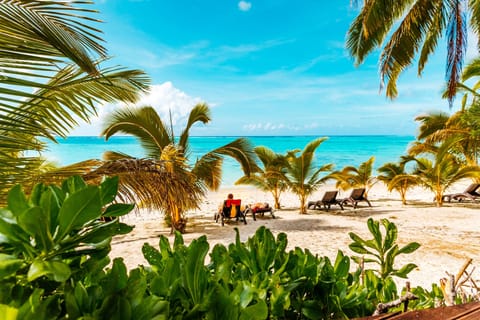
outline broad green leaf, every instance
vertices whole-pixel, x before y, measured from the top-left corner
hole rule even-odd
[[[349,248],[354,252],[360,254],[371,254],[371,252],[365,248],[365,247],[360,244],[356,242],[349,244]]]
[[[101,200],[102,206],[106,205],[114,200],[117,194],[118,188],[118,183],[119,179],[118,176],[114,176],[116,177],[108,177],[101,183],[100,188]]]
[[[29,208],[29,204],[25,195],[20,185],[16,185],[9,191],[7,200],[8,204],[8,209],[16,216],[18,216]]]
[[[3,320],[17,320],[18,310],[18,309],[9,306],[4,304],[0,304],[0,315],[1,315]]]
[[[49,218],[41,207],[36,206],[29,209],[18,216],[18,225],[21,227],[36,240],[37,247],[44,252],[48,252],[54,245],[52,237],[50,233],[50,223]]]
[[[420,244],[416,242],[412,242],[403,247],[398,250],[398,254],[408,254],[413,252],[417,250],[420,246]]]
[[[13,256],[1,253],[0,254],[0,279],[8,277],[16,273],[19,268],[24,264],[24,261]]]
[[[253,305],[251,305],[242,310],[240,316],[240,320],[260,320],[267,319],[268,315],[268,308],[266,302],[263,300],[259,300]]]
[[[382,219],[382,223],[384,226],[386,230],[384,244],[383,248],[384,252],[388,251],[395,242],[397,239],[398,233],[397,228],[394,223],[392,223],[386,219]]]
[[[86,189],[87,185],[83,179],[79,176],[73,176],[63,181],[62,186],[62,190],[67,193],[72,194],[81,190]]]
[[[30,205],[39,206],[40,204],[40,200],[42,195],[45,190],[45,186],[43,184],[39,183],[40,184],[36,184],[33,188],[30,195]]]
[[[55,190],[51,187],[44,191],[40,198],[39,205],[43,210],[48,218],[50,224],[49,226],[50,234],[54,234],[58,225],[58,216],[60,209],[60,201],[58,197],[56,192],[53,191]]]
[[[148,262],[151,266],[161,267],[162,265],[162,254],[155,248],[149,244],[148,243],[144,243],[142,247],[142,252],[144,257]]]
[[[59,228],[58,233],[55,238],[58,239],[62,239],[72,231],[82,226],[87,222],[100,218],[101,214],[101,207],[100,194],[97,186],[89,186],[79,191],[74,193],[64,201],[63,205],[59,213]]]
[[[399,270],[395,272],[394,271],[394,275],[404,278],[407,278],[408,274],[414,269],[417,268],[417,265],[411,263],[404,266]]]
[[[94,244],[99,243],[108,239],[116,235],[120,235],[129,233],[133,230],[133,226],[130,226],[123,223],[119,223],[118,221],[111,221],[113,222],[97,225],[90,231],[80,238],[76,239],[79,243]]]
[[[200,237],[200,238],[193,240],[188,248],[188,251],[186,259],[185,271],[184,273],[186,289],[189,293],[194,304],[203,304],[203,300],[207,299],[208,281],[208,273],[205,266],[205,257],[209,249],[209,245],[205,236]]]
[[[112,268],[105,279],[102,281],[102,285],[106,294],[113,294],[118,292],[126,288],[128,280],[127,270],[122,258],[116,258],[113,260],[113,264]]]
[[[134,204],[130,204],[116,203],[117,204],[112,204],[108,206],[103,214],[104,217],[116,217],[125,215],[132,211],[135,206]]]
[[[350,267],[350,259],[346,256],[342,255],[344,253],[339,250],[337,254],[336,260],[334,265],[334,269],[337,279],[346,277],[348,274]]]
[[[367,225],[369,230],[374,237],[375,241],[376,247],[380,254],[383,254],[382,234],[380,230],[379,222],[374,220],[370,217],[367,221]]]
[[[28,271],[27,277],[30,282],[40,277],[45,276],[52,280],[59,282],[65,282],[71,276],[71,271],[69,266],[63,262],[59,261],[49,261],[35,260],[31,265]]]

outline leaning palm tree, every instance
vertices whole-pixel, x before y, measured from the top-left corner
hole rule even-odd
[[[307,212],[306,203],[307,197],[317,190],[322,185],[329,179],[328,175],[322,176],[322,173],[331,171],[333,167],[333,164],[328,164],[317,167],[314,162],[315,150],[328,138],[322,137],[324,138],[318,138],[308,143],[298,156],[299,150],[294,150],[287,152],[288,165],[286,175],[288,179],[288,183],[290,190],[298,196],[300,201],[300,214],[306,214]]]
[[[455,95],[461,72],[467,46],[468,25],[479,37],[480,23],[480,0],[472,0],[405,1],[362,0],[362,9],[351,25],[347,35],[347,47],[357,64],[361,64],[369,54],[379,47],[383,46],[380,58],[380,65],[381,85],[387,84],[386,96],[393,98],[397,96],[396,82],[400,74],[416,61],[418,61],[417,74],[421,74],[429,58],[434,52],[439,41],[445,39],[447,43],[447,62],[446,75],[449,101],[452,101]]]
[[[430,148],[425,152],[423,157],[407,156],[403,159],[405,163],[411,162],[415,162],[415,168],[412,174],[408,175],[397,175],[390,183],[394,185],[407,178],[415,180],[420,185],[422,185],[433,192],[435,201],[438,207],[442,206],[443,202],[443,196],[446,190],[455,183],[466,178],[476,178],[480,177],[480,168],[477,166],[466,165],[461,161],[450,151],[457,142],[457,139],[449,139],[437,147]]]
[[[193,125],[199,122],[205,124],[210,121],[210,109],[205,103],[199,103],[191,110],[185,127],[178,138],[174,134],[172,126],[165,123],[154,109],[148,106],[139,108],[126,108],[112,113],[106,120],[102,134],[108,140],[113,134],[120,133],[132,135],[138,139],[146,154],[147,159],[162,161],[166,170],[191,186],[188,191],[196,193],[192,196],[193,201],[182,201],[185,192],[184,188],[176,189],[173,184],[170,191],[171,196],[169,206],[165,207],[163,203],[155,200],[159,197],[151,197],[149,192],[144,192],[146,187],[153,191],[155,186],[148,186],[149,181],[144,179],[140,176],[132,175],[129,179],[136,180],[135,188],[129,189],[143,205],[161,210],[171,219],[172,230],[184,231],[186,225],[185,212],[198,207],[206,189],[217,190],[221,183],[223,161],[225,156],[229,156],[238,162],[247,176],[258,169],[255,160],[255,155],[249,141],[244,138],[240,138],[206,153],[198,159],[191,161],[190,156],[189,132]],[[159,191],[158,196],[163,196]]]
[[[234,184],[243,184],[252,185],[266,192],[270,192],[274,199],[274,209],[280,209],[280,197],[283,192],[287,190],[288,186],[288,180],[285,175],[285,173],[288,163],[285,155],[279,154],[264,146],[259,146],[254,148],[254,151],[264,166],[253,174],[244,176],[237,180]]]
[[[354,166],[345,166],[342,170],[333,172],[330,177],[337,180],[336,187],[343,190],[347,190],[351,188],[365,188],[365,196],[367,196],[368,192],[371,188],[377,181],[373,175],[373,165],[375,158],[372,156],[371,158],[364,162],[360,164],[358,168]]]
[[[400,195],[403,206],[407,204],[406,199],[407,190],[417,185],[417,179],[416,179],[405,171],[405,162],[401,161],[400,163],[394,163],[392,162],[386,163],[378,169],[379,174],[377,177],[378,180],[383,182],[387,186],[389,193],[393,190],[397,191]],[[403,178],[396,178],[400,176]]]
[[[106,58],[106,50],[101,43],[100,31],[90,24],[99,22],[94,16],[96,12],[88,8],[90,1],[46,1],[2,0],[0,4],[0,41],[2,45],[0,52],[0,183],[0,202],[5,199],[5,191],[14,184],[24,182],[37,174],[44,160],[30,153],[40,154],[45,147],[44,140],[40,141],[38,137],[49,139],[55,142],[55,136],[65,137],[71,128],[77,124],[77,119],[88,120],[92,114],[96,113],[97,104],[104,101],[114,102],[119,100],[135,102],[140,92],[146,89],[149,81],[143,72],[113,68],[105,69],[98,64]]]

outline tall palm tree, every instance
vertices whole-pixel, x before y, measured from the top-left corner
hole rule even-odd
[[[21,183],[35,175],[43,160],[36,156],[27,156],[26,151],[41,152],[45,147],[45,143],[36,138],[41,137],[55,141],[55,136],[66,136],[69,130],[77,124],[77,119],[88,120],[91,115],[96,113],[96,104],[102,101],[136,101],[139,93],[147,88],[149,80],[142,71],[117,68],[102,68],[98,64],[106,59],[106,50],[101,43],[100,31],[90,25],[99,21],[94,18],[95,11],[88,8],[90,1],[48,1],[2,0],[0,4],[0,41],[2,45],[0,52],[0,168],[0,203],[4,198],[4,191],[9,189],[14,183]]]
[[[286,174],[290,190],[294,193],[298,195],[300,202],[300,214],[306,214],[307,212],[306,203],[307,197],[317,190],[322,185],[329,179],[329,175],[322,176],[322,173],[331,171],[333,167],[333,164],[328,164],[317,167],[314,162],[315,150],[328,138],[322,137],[324,138],[318,138],[308,143],[298,156],[299,150],[294,150],[287,152],[288,165]]]
[[[184,202],[180,201],[184,195],[184,189],[176,189],[172,186],[172,197],[168,208],[154,200],[157,198],[150,198],[148,192],[144,192],[143,186],[150,188],[147,181],[142,181],[142,177],[133,176],[129,178],[138,180],[136,188],[131,190],[144,205],[162,210],[171,218],[172,228],[183,232],[186,224],[185,214],[187,210],[197,208],[206,188],[213,190],[217,190],[221,184],[223,157],[228,156],[238,161],[247,176],[258,169],[255,160],[255,155],[249,141],[244,138],[239,138],[223,146],[217,148],[190,162],[189,132],[193,125],[199,122],[205,124],[210,121],[210,109],[205,103],[199,103],[191,110],[185,127],[177,140],[172,127],[164,122],[153,108],[148,106],[139,108],[126,108],[110,114],[106,121],[102,134],[107,140],[116,133],[122,133],[132,135],[136,137],[145,151],[148,159],[160,160],[164,162],[165,169],[186,183],[195,187],[190,188],[195,193],[192,197],[192,201]],[[179,201],[176,201],[175,196],[179,197]]]
[[[365,188],[365,196],[367,196],[368,192],[371,188],[377,181],[373,174],[373,164],[375,159],[376,158],[372,156],[371,158],[364,162],[360,164],[358,168],[354,166],[345,166],[342,170],[333,172],[330,177],[337,180],[336,187],[343,190],[347,190],[351,188]]]
[[[479,37],[480,23],[480,0],[449,0],[429,1],[423,0],[403,1],[367,0],[362,2],[361,10],[351,25],[347,35],[347,47],[351,56],[355,58],[357,64],[361,64],[369,54],[377,48],[383,46],[380,58],[380,65],[381,85],[386,84],[386,96],[393,98],[397,96],[396,82],[401,73],[417,60],[418,62],[417,73],[421,74],[428,60],[437,47],[439,40],[445,39],[447,43],[447,62],[446,75],[449,101],[453,101],[460,78],[463,63],[467,46],[468,25]],[[466,21],[469,15],[470,20]]]
[[[246,175],[237,180],[234,184],[243,184],[252,185],[266,192],[270,192],[274,199],[274,209],[280,209],[280,197],[283,192],[287,190],[288,186],[288,180],[285,175],[286,169],[288,165],[288,162],[285,155],[276,153],[268,147],[262,146],[256,146],[254,151],[264,167],[260,168],[258,172],[250,175]]]
[[[386,163],[378,169],[379,174],[376,178],[384,183],[385,183],[389,191],[396,190],[400,195],[403,206],[407,204],[406,199],[407,190],[417,185],[417,179],[416,179],[405,171],[405,162],[401,161],[400,163],[394,163],[392,162]],[[403,178],[396,178],[400,176]]]
[[[405,163],[414,161],[415,168],[412,174],[407,178],[413,178],[419,184],[430,190],[434,193],[435,202],[438,207],[442,206],[443,202],[443,196],[446,190],[455,183],[466,178],[476,178],[480,177],[480,168],[477,166],[466,165],[460,161],[455,155],[450,152],[452,145],[456,144],[457,140],[453,138],[445,141],[438,146],[434,146],[424,151],[424,157],[408,156],[403,159]],[[394,185],[398,183],[403,179],[408,177],[405,175],[397,175],[390,183]]]

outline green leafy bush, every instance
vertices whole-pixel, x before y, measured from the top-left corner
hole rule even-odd
[[[176,234],[172,245],[165,236],[160,236],[158,248],[145,243],[141,251],[149,264],[128,271],[121,258],[115,259],[111,265],[108,256],[113,235],[129,233],[132,228],[120,222],[118,217],[129,212],[134,206],[113,202],[117,194],[118,180],[114,178],[107,179],[98,186],[87,185],[80,177],[72,177],[64,182],[61,187],[38,184],[27,197],[19,186],[13,187],[8,196],[8,207],[0,210],[0,313],[3,319],[117,319],[340,319],[371,315],[378,302],[386,302],[397,294],[393,276],[405,276],[413,269],[411,264],[399,269],[394,269],[394,260],[399,254],[413,252],[419,245],[414,243],[401,248],[396,244],[397,230],[393,223],[382,220],[386,235],[381,235],[379,222],[368,220],[368,226],[375,239],[365,240],[354,234],[349,234],[354,241],[350,247],[356,252],[367,256],[366,262],[375,261],[379,269],[372,269],[351,271],[351,259],[339,250],[333,263],[326,257],[319,257],[306,250],[298,248],[287,251],[287,236],[282,232],[275,237],[270,230],[262,226],[246,242],[242,242],[237,228],[235,242],[228,245],[217,244],[211,251],[206,237],[202,236],[186,246],[180,233]],[[430,305],[438,296],[438,289],[431,292],[415,287],[422,300],[415,303],[419,307]]]

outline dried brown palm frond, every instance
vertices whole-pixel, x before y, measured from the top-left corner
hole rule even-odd
[[[161,161],[149,159],[124,158],[119,160],[106,161],[102,165],[83,176],[86,181],[99,181],[105,176],[119,176],[119,200],[123,202],[130,202],[139,203],[148,208],[160,210],[165,213],[170,213],[175,211],[178,207],[188,210],[196,209],[205,193],[205,189],[199,184],[195,182],[196,180],[194,176],[186,170],[178,170],[172,171],[165,169],[170,164],[165,161]],[[177,163],[177,168],[181,167],[181,163]]]

